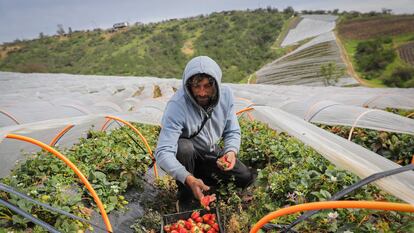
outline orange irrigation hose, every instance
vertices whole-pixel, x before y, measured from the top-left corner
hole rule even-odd
[[[60,138],[72,128],[75,126],[73,125],[68,125],[58,133],[52,140],[49,144],[51,146],[55,146],[55,145]]]
[[[154,157],[151,149],[145,137],[141,134],[139,130],[135,128],[132,124],[124,120],[114,116],[107,116],[104,118],[115,120],[123,123],[129,127],[135,132],[137,133],[144,143],[147,149],[149,154],[150,154],[151,159],[155,160],[154,161],[154,173],[156,178],[158,178],[158,172],[156,166],[155,158]]]
[[[248,117],[250,121],[253,121],[254,119],[252,115],[249,111],[254,110],[254,108],[250,107],[246,107],[248,108],[245,108],[237,112],[236,115],[239,115],[245,112],[246,112]]]
[[[249,107],[247,108],[241,109],[240,111],[236,112],[236,115],[240,115],[241,113],[253,110],[255,109],[253,107]]]
[[[106,212],[100,199],[91,185],[84,175],[81,172],[72,162],[59,152],[46,144],[32,138],[20,135],[12,134],[8,134],[5,138],[15,139],[28,142],[38,146],[44,149],[53,154],[68,165],[75,173],[77,175],[88,190],[93,198],[99,209],[101,213],[104,222],[108,231],[108,232],[112,232],[112,227]]]
[[[104,124],[101,129],[101,131],[105,131],[108,124],[112,119],[108,118],[107,118]]]
[[[254,119],[251,113],[249,112],[247,112],[247,115],[251,122],[252,121],[254,120]]]
[[[235,98],[241,100],[251,103],[249,104],[253,104],[254,103],[250,100],[246,98],[241,97],[237,97]]]
[[[250,233],[255,233],[259,231],[265,224],[274,219],[282,216],[302,211],[315,210],[325,209],[340,208],[359,208],[379,210],[386,210],[408,212],[414,212],[414,206],[409,204],[396,203],[371,201],[326,201],[324,202],[315,202],[297,205],[288,207],[272,212],[265,216],[256,223],[250,231]]]
[[[15,123],[19,125],[20,123],[15,119],[17,118],[15,118],[10,114],[2,110],[0,110],[0,113],[2,113],[14,121]]]

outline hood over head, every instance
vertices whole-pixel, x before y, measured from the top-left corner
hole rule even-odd
[[[190,60],[187,64],[184,70],[183,75],[183,87],[186,94],[191,100],[195,104],[199,106],[194,98],[191,93],[191,90],[189,90],[187,84],[190,78],[195,75],[200,74],[206,74],[210,76],[215,79],[216,94],[216,98],[214,98],[214,101],[209,108],[214,107],[218,102],[220,95],[220,85],[222,76],[222,72],[218,64],[214,60],[207,56],[199,56]]]

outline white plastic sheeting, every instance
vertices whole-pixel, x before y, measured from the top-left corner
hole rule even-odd
[[[404,133],[414,135],[414,120],[377,109],[371,109],[347,105],[331,101],[320,101],[313,104],[309,104],[305,102],[291,102],[280,108],[285,111],[298,116],[308,122],[319,123],[329,125],[359,126],[380,131],[386,131],[400,133]]]
[[[331,31],[335,28],[335,21],[337,18],[337,16],[331,15],[302,15],[301,17],[302,19],[295,28],[290,30],[286,36],[281,44],[282,47],[288,46],[305,39],[316,36]]]
[[[176,88],[180,82],[177,80],[166,80],[157,85],[156,79],[147,77],[143,79],[138,79],[131,77],[85,76],[79,75],[55,74],[44,74],[16,75],[15,73],[1,72],[1,85],[0,89],[2,97],[0,101],[0,127],[18,123],[21,124],[53,119],[80,116],[94,114],[104,113],[108,114],[113,113],[136,111],[143,106],[155,106],[162,105],[158,108],[163,109],[162,104],[157,104],[153,103],[147,104],[143,101],[155,96],[161,96],[153,99],[157,100],[168,99],[174,92],[172,87]],[[132,97],[127,102],[125,99]]]
[[[374,88],[354,87],[350,88],[336,87],[314,87],[294,85],[290,86],[277,85],[245,84],[229,84],[235,91],[238,97],[243,97],[258,105],[268,105],[280,107],[290,102],[306,102],[313,104],[319,101],[328,100],[348,105],[381,109],[389,108],[406,109],[414,109],[414,88]]]
[[[5,138],[8,133],[22,135],[33,138],[47,144],[49,144],[60,131],[70,124],[75,126],[65,133],[55,146],[67,148],[80,141],[79,138],[86,138],[87,133],[90,129],[101,130],[106,120],[105,116],[112,116],[120,118],[127,121],[136,122],[147,124],[158,125],[161,121],[162,111],[151,106],[145,106],[138,111],[131,113],[101,114],[96,114],[77,117],[54,119],[29,123],[25,124],[5,127],[0,128],[0,177],[5,177],[19,160],[24,160],[25,156],[24,154],[40,151],[40,148],[25,142]],[[118,124],[110,124],[114,127],[118,127]]]
[[[238,106],[269,106],[276,107],[295,115],[306,121],[330,125],[337,125],[352,126],[392,132],[403,133],[414,135],[414,120],[381,110],[380,108],[392,107],[397,108],[414,109],[414,89],[399,89],[385,88],[381,89],[361,88],[315,87],[293,86],[277,86],[259,85],[246,91],[246,88],[241,85],[233,85],[232,88],[236,90]]]
[[[257,84],[292,85],[323,86],[327,85],[325,78],[321,73],[321,67],[330,63],[334,64],[336,68],[336,75],[340,76],[336,82],[330,80],[329,85],[340,86],[345,86],[359,84],[356,80],[340,70],[346,71],[346,65],[343,61],[340,49],[338,45],[333,31],[337,17],[333,15],[302,15],[301,20],[295,28],[290,30],[281,44],[283,47],[294,44],[305,39],[314,38],[286,55],[264,66],[255,73],[257,77]]]
[[[339,76],[339,69],[345,70],[346,66],[343,62],[340,52],[339,46],[337,44],[335,36],[333,32],[327,32],[320,35],[280,58],[266,65],[256,72],[257,79],[257,83],[262,84],[295,85],[321,86],[325,86],[324,82],[324,78],[321,73],[321,67],[329,63],[335,64]],[[359,83],[357,81],[344,73],[343,73],[336,83],[332,82],[331,85],[342,86]]]
[[[266,122],[275,129],[283,131],[300,140],[317,151],[334,164],[339,167],[352,172],[362,178],[364,178],[375,173],[393,169],[401,166],[377,154],[334,134],[328,132],[304,121],[302,119],[276,108],[262,106],[258,106],[252,114],[260,120]],[[375,183],[382,189],[407,202],[414,205],[414,171],[409,171],[381,179]]]
[[[86,134],[91,127],[99,131],[105,122],[105,116],[112,115],[125,120],[150,124],[159,124],[167,101],[181,85],[181,80],[149,78],[96,76],[56,74],[28,74],[0,72],[0,110],[7,111],[22,122],[18,125],[4,114],[0,112],[0,177],[7,175],[18,159],[25,159],[21,152],[32,152],[40,149],[26,143],[4,138],[11,133],[32,137],[48,144],[64,127],[71,124],[76,125],[63,136],[58,145],[62,147],[70,146]],[[306,121],[328,124],[347,125],[408,133],[413,134],[413,120],[380,110],[387,107],[414,109],[414,89],[382,88],[374,89],[358,87],[353,88],[323,87],[229,84],[223,84],[229,86],[234,90],[236,110],[252,105],[261,113],[261,119],[301,140],[314,148],[334,163],[363,177],[379,171],[387,170],[398,165],[366,150],[359,146],[311,125]],[[405,183],[412,177],[398,176],[397,181],[382,181],[378,184],[385,190],[406,201],[412,203],[412,183]],[[367,154],[371,157],[359,158]],[[399,195],[395,190],[402,190]]]
[[[25,158],[20,151],[31,152],[40,150],[39,148],[24,142],[8,139],[4,140],[5,136],[10,133],[20,134],[26,136],[32,137],[47,144],[64,128],[69,125],[75,125],[62,138],[57,145],[67,147],[77,142],[79,138],[85,137],[88,130],[93,128],[99,131],[105,122],[105,116],[109,115],[119,117],[124,120],[152,124],[159,124],[166,102],[174,94],[174,88],[178,88],[180,81],[145,77],[147,78],[70,75],[64,74],[24,74],[4,72],[0,72],[0,177],[7,175],[17,160]],[[111,125],[116,127],[117,123]]]

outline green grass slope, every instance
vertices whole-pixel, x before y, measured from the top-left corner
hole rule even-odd
[[[202,15],[184,19],[176,19],[162,22],[131,26],[126,30],[114,32],[99,30],[87,32],[77,32],[64,36],[45,37],[33,40],[3,45],[0,49],[0,71],[63,73],[136,76],[152,76],[168,78],[180,78],[186,62],[191,58],[198,55],[207,55],[218,61],[223,70],[223,81],[228,82],[238,82],[252,74],[263,65],[275,59],[279,54],[270,48],[276,40],[285,22],[291,14],[284,14],[274,9],[259,9],[252,11],[233,11],[217,13],[213,13],[207,16]]]
[[[414,87],[414,68],[412,68],[411,57],[414,57],[414,49],[411,48],[414,41],[414,15],[386,15],[376,15],[372,16],[366,15],[361,15],[357,17],[342,17],[337,27],[339,37],[343,43],[352,63],[359,77],[362,78],[364,83],[373,87]]]

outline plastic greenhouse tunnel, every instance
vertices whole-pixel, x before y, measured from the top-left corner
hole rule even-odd
[[[89,229],[95,231],[118,232],[132,232],[142,225],[141,219],[152,214],[142,203],[149,202],[169,193],[169,178],[156,164],[152,154],[160,127],[162,114],[168,100],[181,85],[180,80],[171,79],[89,76],[54,74],[24,74],[1,72],[0,77],[3,84],[0,88],[0,140],[1,166],[0,173],[2,182],[0,216],[19,219],[18,227],[43,227],[52,232],[64,229]],[[371,133],[381,132],[385,135],[402,135],[412,141],[414,133],[414,120],[388,109],[414,110],[414,92],[410,89],[382,89],[329,87],[279,86],[256,84],[225,84],[232,88],[235,99],[235,109],[239,116],[240,125],[247,128],[248,137],[259,137],[266,128],[271,136],[251,140],[253,148],[246,144],[247,155],[259,150],[259,144],[264,140],[263,151],[288,149],[287,154],[294,153],[293,146],[319,157],[315,160],[303,158],[308,162],[324,161],[328,181],[334,184],[336,179],[341,179],[340,170],[351,174],[346,186],[338,186],[336,190],[341,192],[327,194],[321,190],[309,188],[314,195],[328,195],[318,201],[306,202],[300,201],[301,192],[283,194],[295,199],[288,207],[271,205],[261,211],[247,223],[249,232],[257,232],[265,226],[279,226],[278,230],[294,230],[305,221],[318,221],[310,216],[318,210],[323,214],[332,209],[369,209],[385,211],[414,212],[414,175],[412,164],[394,161],[359,144],[361,129]],[[353,195],[362,189],[379,192],[381,196],[390,195],[387,202],[363,196],[360,200]],[[223,220],[230,227],[235,216],[222,210]],[[304,217],[287,221],[282,217],[303,211]],[[267,164],[257,160],[251,162],[250,166]],[[281,146],[271,144],[285,140],[288,144]],[[343,135],[337,135],[332,129],[343,130]],[[310,177],[323,171],[309,171]],[[157,205],[168,211],[169,204]],[[277,177],[278,173],[271,172],[266,175]],[[265,183],[270,189],[277,183]],[[46,87],[40,84],[46,82],[51,84]],[[161,219],[149,217],[160,223]],[[251,190],[254,196],[259,191]],[[274,161],[271,156],[266,161]],[[22,172],[30,172],[30,177]]]

